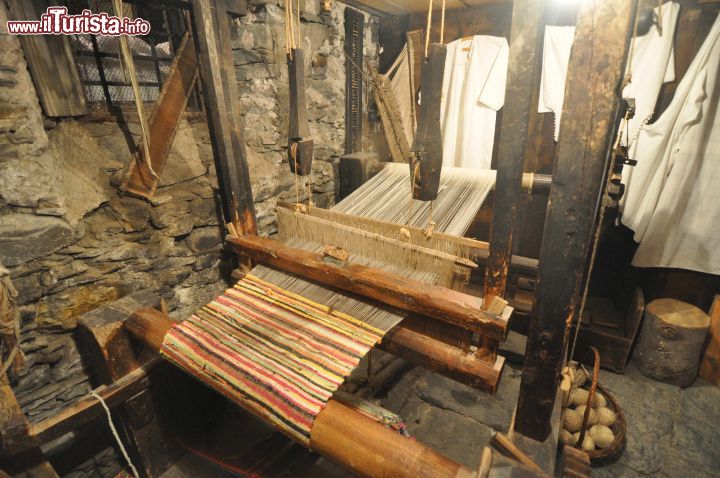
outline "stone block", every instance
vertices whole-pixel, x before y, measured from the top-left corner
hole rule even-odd
[[[193,252],[204,252],[213,249],[222,242],[222,236],[219,227],[205,227],[201,228],[195,228],[184,241],[185,245]]]
[[[58,218],[47,216],[38,216],[14,213],[3,215],[0,220],[0,262],[7,266],[14,266],[31,259],[44,256],[71,244],[74,240],[74,232],[67,222]]]

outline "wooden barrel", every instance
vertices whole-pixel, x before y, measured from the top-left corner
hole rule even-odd
[[[646,306],[643,324],[633,357],[635,364],[642,373],[651,378],[684,387],[688,386],[694,382],[697,376],[701,353],[710,323],[709,317],[700,309],[692,305],[673,299],[656,299]]]

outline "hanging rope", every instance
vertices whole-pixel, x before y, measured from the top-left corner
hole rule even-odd
[[[130,82],[141,128],[142,144],[144,156],[144,160],[152,176],[159,180],[160,178],[154,170],[152,165],[149,146],[150,142],[150,136],[148,124],[145,114],[143,101],[132,54],[129,45],[127,35],[119,35],[120,44],[121,62],[126,79]],[[115,14],[118,18],[123,18],[122,0],[113,0],[113,6]]]
[[[440,35],[440,39],[439,43],[443,44],[444,42],[444,36],[445,14],[445,8],[446,0],[442,0],[441,13],[441,18]]]
[[[16,307],[15,300],[19,294],[11,282],[9,271],[0,265],[0,342],[9,352],[3,364],[1,354],[0,356],[0,377],[7,372],[11,365],[16,364],[15,370],[23,364],[24,356],[19,347],[20,335],[20,321],[19,314]]]
[[[428,7],[427,23],[426,27],[425,44],[425,58],[427,61],[428,57],[430,40],[430,32],[431,28],[432,14],[433,0],[429,0]]]
[[[99,401],[101,405],[105,410],[109,426],[119,448],[122,454],[129,466],[135,478],[139,478],[139,474],[137,468],[133,464],[125,447],[113,423],[111,413],[109,408],[103,398],[93,390],[91,390],[90,394]]]

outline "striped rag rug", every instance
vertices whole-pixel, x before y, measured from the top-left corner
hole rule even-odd
[[[232,288],[227,290],[187,320],[174,326],[165,336],[160,353],[178,366],[304,445],[309,446],[310,431],[315,417],[368,351],[383,338],[383,332],[358,320],[263,281],[251,275],[247,275]]]

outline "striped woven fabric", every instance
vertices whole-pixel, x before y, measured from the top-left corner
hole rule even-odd
[[[315,417],[364,355],[382,338],[383,332],[353,318],[292,293],[247,274],[241,281],[166,334],[160,353],[186,371],[303,444],[309,446],[310,431]]]

